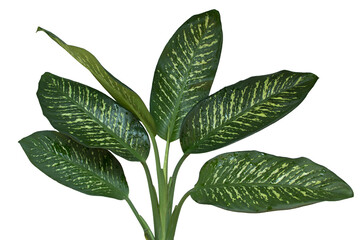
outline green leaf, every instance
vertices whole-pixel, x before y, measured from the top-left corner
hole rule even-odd
[[[84,49],[74,46],[68,45],[54,34],[40,27],[38,27],[37,31],[43,31],[63,48],[71,55],[80,63],[90,71],[93,75],[109,93],[119,104],[131,112],[139,119],[140,119],[151,134],[156,135],[156,127],[153,119],[147,108],[144,103],[138,95],[132,90],[109,73],[91,53]]]
[[[109,151],[102,149],[90,149],[80,144],[68,137],[60,133],[52,131],[41,131],[24,138],[19,142],[31,162],[40,170],[48,176],[58,182],[66,186],[83,193],[91,195],[109,197],[121,200],[127,198],[129,191],[122,167],[115,157]]]
[[[79,83],[59,77],[50,73],[45,73],[41,78],[37,95],[44,114],[48,119],[54,128],[61,132],[71,136],[81,143],[88,147],[101,148],[105,148],[126,159],[132,161],[145,161],[150,151],[150,145],[148,135],[143,127],[133,114],[119,105],[109,97],[94,89]]]
[[[175,33],[171,38],[165,47],[160,57],[155,71],[151,95],[150,106],[150,110],[157,126],[159,136],[166,140],[174,141],[179,138],[179,132],[181,124],[185,116],[196,103],[208,96],[218,65],[220,57],[222,45],[222,30],[219,12],[215,9],[201,14],[193,16],[184,23]]]
[[[268,75],[252,77],[248,79],[227,87],[219,91],[197,104],[185,118],[182,126],[180,140],[183,151],[187,153],[199,153],[206,152],[223,147],[246,137],[266,127],[280,119],[290,112],[300,104],[314,85],[318,77],[311,73],[301,73],[286,71],[281,71],[276,73]]]
[[[334,201],[349,198],[353,196],[352,189],[341,179],[328,169],[305,158],[292,159],[283,157],[279,157],[254,151],[247,151],[222,154],[210,160],[202,167],[198,181],[191,193],[191,197],[197,202],[203,204],[210,204],[227,210],[245,212],[261,212],[294,208],[323,201]]]

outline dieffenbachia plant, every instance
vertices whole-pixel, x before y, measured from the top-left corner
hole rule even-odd
[[[277,210],[289,209],[323,201],[333,201],[353,197],[353,191],[342,179],[326,168],[304,157],[293,159],[255,151],[230,152],[216,156],[207,162],[201,169],[198,182],[180,200],[174,207],[173,199],[177,177],[180,167],[189,155],[212,151],[228,145],[259,131],[285,116],[301,103],[319,78],[311,73],[282,71],[267,75],[252,77],[229,86],[209,95],[219,62],[222,45],[222,30],[219,12],[212,10],[189,18],[174,34],[164,48],[155,70],[150,101],[150,111],[136,93],[109,73],[89,51],[69,45],[52,33],[42,28],[37,29],[44,32],[91,72],[112,97],[90,87],[49,73],[42,74],[37,94],[43,113],[57,131],[40,131],[22,139],[20,143],[31,162],[45,174],[64,185],[86,194],[108,197],[126,201],[136,216],[148,240],[173,240],[181,207],[189,195],[196,203],[212,205],[232,211],[256,213]],[[129,197],[129,189],[121,164],[113,154],[130,161],[139,162],[143,167],[147,178],[153,214],[154,229],[150,228],[146,221],[138,212]],[[170,144],[179,138],[183,153],[172,174],[168,176],[168,167]],[[151,145],[154,149],[158,191],[154,185],[147,161]],[[161,164],[155,135],[166,141],[164,160]]]

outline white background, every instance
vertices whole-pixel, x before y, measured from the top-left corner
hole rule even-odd
[[[90,239],[144,239],[141,228],[125,202],[102,197],[91,197],[62,186],[44,175],[29,162],[17,141],[33,132],[52,128],[42,113],[35,94],[40,76],[46,71],[84,83],[103,91],[101,87],[88,71],[43,33],[35,33],[38,25],[55,33],[67,43],[85,48],[94,54],[109,71],[139,94],[148,105],[155,65],[164,46],[176,29],[191,16],[215,8],[221,13],[224,36],[222,55],[212,93],[225,86],[254,75],[269,74],[283,69],[316,73],[320,79],[306,99],[298,108],[283,119],[262,131],[229,147],[206,154],[190,156],[180,171],[176,193],[176,201],[195,184],[200,167],[209,159],[223,152],[246,150],[258,150],[272,154],[290,157],[305,156],[333,171],[351,185],[355,193],[355,198],[337,202],[325,202],[293,210],[259,214],[234,213],[210,206],[196,204],[191,198],[186,201],[180,216],[176,239],[276,239],[280,240],[293,239],[361,239],[360,226],[361,158],[359,152],[360,139],[361,37],[360,32],[361,8],[356,0],[330,1],[210,1],[189,0],[174,1],[56,1],[1,1],[0,8],[1,113],[0,206],[0,239],[35,239],[39,240]],[[147,187],[141,164],[121,160],[130,188],[130,196],[139,211],[151,225],[152,220]],[[181,154],[178,141],[171,145],[171,170]],[[147,161],[154,172],[154,159],[152,153]],[[164,145],[160,144],[162,154]]]

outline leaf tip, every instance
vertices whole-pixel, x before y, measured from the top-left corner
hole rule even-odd
[[[40,89],[41,84],[45,83],[43,82],[48,82],[54,75],[49,72],[44,72],[46,73],[42,74],[40,78],[38,92]]]
[[[42,74],[41,77],[42,78],[53,75],[49,72],[46,72]]]
[[[28,150],[30,146],[29,143],[30,145],[29,141],[29,137],[32,135],[25,137],[24,137],[18,141],[18,142],[23,150],[26,154],[27,156],[27,150]]]
[[[36,31],[36,33],[40,31],[44,31],[44,29],[39,26],[38,27]]]
[[[284,75],[289,76],[293,75],[298,78],[309,83],[312,83],[312,87],[314,85],[319,78],[316,74],[309,72],[295,72],[287,70],[283,70],[277,73]]]
[[[306,73],[306,77],[307,77],[311,80],[315,82],[320,78],[315,74],[311,73]]]
[[[210,16],[215,19],[217,19],[217,22],[220,18],[220,13],[219,11],[215,9],[212,9],[204,13],[207,14],[209,16]]]
[[[208,12],[213,14],[220,15],[219,11],[216,9],[212,9],[208,11]]]
[[[22,146],[23,146],[24,140],[26,138],[21,138],[23,139],[18,140],[18,143]]]
[[[354,193],[351,187],[346,183],[345,182],[345,187],[340,190],[340,194],[342,197],[342,199],[346,199],[354,197]]]

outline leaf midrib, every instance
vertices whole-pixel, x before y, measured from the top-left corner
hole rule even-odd
[[[108,126],[103,123],[98,119],[93,116],[93,114],[84,107],[70,96],[69,96],[63,92],[62,91],[60,87],[56,84],[54,84],[56,90],[68,100],[74,104],[80,110],[84,110],[85,114],[91,119],[95,122],[102,126],[106,131],[109,134],[118,142],[124,147],[138,159],[142,161],[145,159],[141,156],[135,151],[134,151],[130,148],[124,146],[124,145],[128,145],[112,131],[108,128]],[[52,77],[52,79],[56,81],[56,79],[53,79]],[[88,89],[91,91],[92,91],[92,89]],[[99,92],[101,94],[99,95],[103,94]],[[104,101],[106,101],[105,98]],[[114,104],[116,104],[115,101]]]
[[[225,184],[215,184],[203,186],[197,186],[197,185],[191,190],[193,193],[193,190],[196,191],[200,189],[207,189],[218,188],[237,187],[248,187],[253,188],[262,187],[285,188],[295,188],[309,190],[316,190],[322,192],[328,192],[324,190],[320,190],[319,188],[315,187],[308,187],[300,185],[289,185],[265,183],[227,183]]]
[[[194,58],[197,56],[197,52],[200,51],[199,47],[204,40],[205,36],[209,34],[210,30],[209,26],[201,36],[200,39],[196,45],[196,47],[191,56],[188,66],[188,68],[185,74],[183,79],[187,79],[186,81],[182,81],[181,86],[180,92],[177,98],[175,106],[175,110],[173,112],[172,117],[169,123],[170,123],[170,127],[168,128],[167,135],[167,141],[169,141],[172,139],[175,123],[177,119],[179,112],[179,107],[184,94],[184,90],[188,84],[189,82],[189,75]]]
[[[279,92],[276,94],[265,98],[261,101],[249,107],[248,107],[243,111],[231,117],[226,121],[222,124],[215,128],[210,131],[209,134],[205,135],[199,139],[196,144],[193,145],[193,147],[188,149],[187,152],[192,152],[192,150],[196,148],[200,145],[201,145],[204,139],[207,139],[215,135],[214,132],[218,132],[218,130],[229,124],[235,120],[239,118],[243,115],[245,115],[250,112],[256,107],[263,104],[263,103],[268,101],[270,99],[276,97],[281,94],[292,89],[307,83],[309,81],[303,81],[305,82],[300,82],[300,84],[298,85],[294,85],[288,88],[283,89],[283,91]]]
[[[111,183],[101,177],[101,175],[95,174],[97,173],[91,171],[82,165],[82,164],[75,161],[72,161],[73,157],[71,156],[69,156],[69,158],[64,157],[64,154],[61,153],[57,154],[58,153],[54,151],[53,152],[51,148],[47,147],[48,148],[44,148],[45,151],[59,159],[59,158],[66,161],[70,164],[73,165],[86,172],[89,173],[90,176],[94,176],[99,180],[104,183],[111,189],[113,189],[114,192],[120,193],[120,194],[124,199],[126,195],[121,190]],[[45,145],[48,146],[48,144]],[[75,150],[73,147],[72,148]]]

